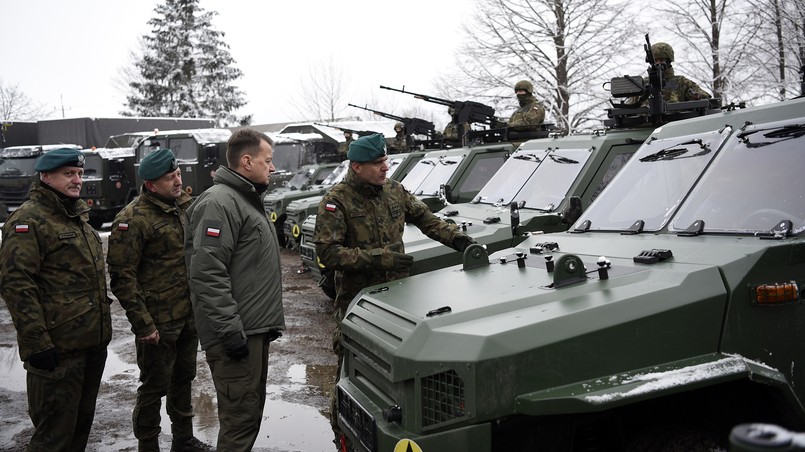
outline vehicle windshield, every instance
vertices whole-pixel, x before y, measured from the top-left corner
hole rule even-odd
[[[84,153],[85,157],[84,168],[84,172],[82,180],[101,180],[103,172],[102,171],[103,160],[101,156],[97,154],[92,153]]]
[[[524,207],[549,212],[555,210],[565,197],[569,189],[592,153],[592,149],[559,149],[548,153],[533,175],[528,180],[514,199],[518,204],[524,201]]]
[[[433,169],[417,188],[414,194],[419,195],[439,195],[440,186],[446,183],[457,169],[464,156],[445,156],[441,157],[436,161]]]
[[[387,161],[387,166],[388,164],[389,169],[386,176],[390,179],[394,179],[394,174],[399,167],[405,159],[404,157],[392,157],[390,156]]]
[[[527,181],[534,173],[547,154],[547,150],[520,150],[513,154],[482,188],[475,199],[481,203],[497,205],[509,204]]]
[[[10,158],[0,157],[0,177],[8,177],[31,176],[35,174],[34,166],[38,156],[30,156],[32,157]]]
[[[198,154],[199,150],[198,142],[193,137],[189,137],[185,138],[170,138],[168,141],[168,148],[172,150],[178,161],[197,161],[199,158]]]
[[[772,123],[751,125],[732,136],[686,200],[671,223],[670,230],[677,231],[687,229],[695,220],[704,220],[704,232],[747,232],[768,231],[784,220],[791,220],[794,230],[805,230],[805,179],[802,174],[805,151],[805,118]]]
[[[411,193],[415,193],[415,191],[424,180],[434,169],[438,160],[438,157],[429,157],[425,158],[422,158],[409,172],[401,182],[406,189]]]
[[[304,169],[301,169],[295,173],[293,177],[288,181],[287,187],[290,188],[300,189],[303,186],[309,182],[315,171],[315,168],[308,168]]]
[[[591,221],[590,230],[625,230],[641,219],[644,223],[643,230],[656,231],[662,228],[675,212],[684,197],[714,156],[717,149],[731,131],[730,127],[725,127],[721,130],[685,136],[660,139],[650,138],[646,141],[590,207],[586,210],[576,224],[579,224],[587,220]]]
[[[342,181],[346,176],[349,165],[349,160],[343,162],[337,167],[326,177],[322,183],[322,185],[334,185]]]
[[[285,142],[283,143],[275,143],[273,150],[273,164],[278,171],[297,171],[300,167],[301,157],[304,150],[304,144],[299,142]]]

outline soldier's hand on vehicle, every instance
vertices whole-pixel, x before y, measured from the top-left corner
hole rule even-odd
[[[224,347],[226,355],[233,360],[241,360],[247,357],[249,353],[246,336],[242,332],[238,331],[239,332],[231,332],[226,335],[224,339]]]
[[[59,362],[58,354],[55,348],[50,348],[43,351],[36,353],[30,355],[28,361],[31,366],[37,369],[51,371],[55,369]]]
[[[459,235],[454,238],[452,243],[452,247],[456,250],[463,253],[468,246],[472,244],[478,243],[471,237],[466,235]]]
[[[378,249],[373,251],[375,265],[384,270],[391,271],[407,271],[413,264],[413,256],[387,249]]]
[[[160,336],[158,330],[155,330],[154,332],[146,336],[140,337],[137,339],[140,341],[147,344],[155,345],[159,343]]]

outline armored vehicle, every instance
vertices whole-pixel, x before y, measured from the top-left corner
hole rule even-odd
[[[271,220],[275,223],[278,237],[281,245],[285,245],[287,240],[283,227],[286,216],[286,208],[291,201],[321,193],[323,189],[321,183],[340,165],[336,163],[328,163],[317,165],[306,165],[296,171],[293,177],[282,187],[274,189],[263,198],[264,207]]]
[[[213,185],[213,177],[218,166],[226,163],[226,146],[231,133],[230,129],[196,129],[193,130],[161,131],[154,135],[145,138],[137,145],[135,157],[135,168],[139,168],[139,163],[149,152],[162,148],[168,148],[174,152],[181,171],[184,190],[193,196],[198,196],[205,190]],[[141,186],[143,182],[137,175],[137,187]]]
[[[337,145],[325,139],[318,133],[296,133],[285,132],[270,135],[274,141],[273,152],[273,163],[277,170],[270,178],[270,190],[284,185],[284,182],[289,181],[297,171],[304,166],[325,163],[339,163],[341,159],[337,152]]]
[[[805,362],[805,308],[801,286],[805,280],[805,178],[805,97],[801,99],[670,123],[657,129],[567,232],[530,236],[517,246],[489,255],[480,244],[466,248],[463,264],[366,288],[351,303],[340,329],[345,356],[337,391],[338,422],[358,451],[416,450],[506,451],[561,450],[724,450],[731,427],[748,422],[770,423],[801,431],[805,423],[805,373],[800,371]]]
[[[85,159],[81,198],[85,200],[90,208],[89,217],[89,224],[98,230],[104,223],[113,221],[115,215],[137,195],[138,189],[134,167],[135,153],[134,148],[121,147],[110,149],[105,148],[84,150]]]
[[[81,146],[72,144],[58,144],[56,145],[45,145],[13,146],[0,149],[0,205],[2,209],[0,213],[0,221],[5,221],[8,215],[16,209],[29,198],[31,185],[36,175],[34,168],[37,158],[48,151],[63,148],[81,149]]]

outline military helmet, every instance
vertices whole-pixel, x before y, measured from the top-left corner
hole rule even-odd
[[[396,130],[398,129],[403,130],[404,128],[404,126],[402,122],[396,122],[394,126],[395,131]]]
[[[531,82],[527,80],[519,80],[514,86],[514,91],[523,90],[530,94],[534,93],[533,92],[533,86]]]
[[[674,61],[674,51],[672,47],[668,44],[663,42],[657,42],[652,45],[651,48],[652,53],[655,59],[660,58],[667,60],[669,63]]]

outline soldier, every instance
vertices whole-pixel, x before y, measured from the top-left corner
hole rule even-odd
[[[401,122],[396,122],[394,126],[394,130],[396,135],[391,141],[388,146],[394,151],[389,153],[403,153],[408,149],[406,136],[404,130],[404,124]]]
[[[360,138],[353,142],[348,153],[350,164],[346,179],[331,189],[320,202],[313,240],[322,264],[335,271],[336,293],[334,318],[336,322],[332,345],[338,358],[338,377],[343,355],[340,340],[340,323],[351,300],[365,287],[407,277],[414,258],[404,252],[403,232],[405,223],[413,223],[430,237],[462,253],[475,240],[460,231],[455,224],[450,224],[433,215],[423,202],[405,190],[401,183],[386,178],[388,168],[385,141],[380,133]],[[331,423],[336,435],[337,444],[344,440],[337,426],[337,413],[334,396],[331,400]]]
[[[265,213],[261,197],[267,188],[270,175],[275,169],[272,163],[273,141],[265,134],[246,128],[234,132],[229,139],[226,154],[228,167],[220,166],[215,173],[213,186],[200,195],[187,211],[187,221],[185,225],[185,247],[193,307],[199,336],[216,387],[220,428],[217,449],[226,452],[250,451],[258,435],[266,399],[269,344],[280,336],[285,327],[280,272],[279,244],[274,226]]]
[[[35,429],[26,451],[80,451],[85,449],[93,421],[97,397],[112,333],[109,299],[107,295],[101,237],[88,223],[89,206],[79,198],[82,182],[84,155],[79,151],[71,149],[57,149],[43,155],[35,162],[35,170],[39,172],[39,180],[32,185],[30,199],[10,215],[2,230],[3,238],[0,248],[0,291],[16,328],[20,355],[27,373],[28,410]]]
[[[445,140],[458,141],[463,141],[463,134],[469,131],[470,129],[469,123],[458,124],[458,119],[455,112],[455,110],[452,106],[448,108],[448,112],[451,117],[451,121],[446,126],[443,133],[443,137]]]
[[[662,68],[662,73],[663,85],[662,89],[663,97],[666,102],[680,102],[693,100],[708,99],[712,96],[702,89],[693,81],[683,76],[674,74],[674,70],[672,66],[674,59],[674,50],[669,44],[662,42],[657,42],[650,47],[656,63]]]
[[[545,116],[545,109],[541,104],[533,95],[533,86],[531,82],[527,80],[520,80],[514,86],[514,90],[520,106],[512,115],[508,122],[508,128],[517,131],[530,131],[535,130],[537,126],[543,123]]]
[[[349,146],[354,140],[352,131],[345,130],[344,133],[345,143],[340,143],[337,149],[338,153],[342,160],[346,159],[347,151],[348,153]]]
[[[113,222],[107,259],[113,292],[124,308],[136,338],[135,345],[141,383],[133,413],[133,428],[140,452],[159,451],[161,397],[167,396],[167,412],[171,420],[172,451],[211,451],[211,447],[193,436],[191,386],[196,374],[198,338],[191,306],[183,248],[184,244],[183,215],[192,201],[191,196],[182,190],[181,172],[171,149],[159,149],[148,154],[140,163],[138,174],[144,181],[141,194],[118,213]]]

